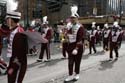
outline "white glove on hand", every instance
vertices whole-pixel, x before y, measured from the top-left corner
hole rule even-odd
[[[77,55],[78,52],[77,49],[74,49],[72,52],[73,55]]]

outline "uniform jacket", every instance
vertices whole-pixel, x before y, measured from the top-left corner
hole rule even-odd
[[[26,56],[28,53],[28,47],[27,36],[19,32],[17,33],[16,33],[13,39],[12,48],[12,55],[10,59],[10,65],[9,66],[13,67],[17,67],[15,65],[27,64],[27,56]],[[15,64],[12,64],[13,63]]]
[[[120,32],[118,31],[111,31],[110,38],[110,43],[119,43],[121,39]]]
[[[51,40],[52,36],[52,30],[48,27],[44,29],[44,34],[43,34],[45,38],[49,41]]]
[[[71,48],[67,50],[70,51],[71,51],[76,48],[83,48],[83,44],[85,35],[85,31],[84,27],[80,24],[78,24],[79,29],[78,30],[76,34],[76,41],[74,42],[70,42],[69,40],[69,46],[70,44],[69,48]],[[71,27],[68,31],[67,35],[69,35],[73,34],[72,28]]]
[[[95,44],[97,36],[98,36],[98,34],[96,30],[91,30],[90,34],[89,35],[89,41],[91,44]]]
[[[111,36],[111,31],[109,30],[103,30],[103,38],[109,38],[110,34]]]

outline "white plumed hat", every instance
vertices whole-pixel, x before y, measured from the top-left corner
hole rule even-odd
[[[44,16],[43,19],[43,24],[48,24],[47,17],[48,16]]]
[[[21,13],[19,12],[11,11],[7,11],[7,13],[6,18],[10,18],[21,19]]]
[[[117,21],[116,21],[112,24],[116,27],[118,27],[119,26]]]
[[[77,5],[73,5],[72,7],[71,5],[71,16],[69,17],[79,17],[79,14],[77,13],[78,9],[78,6]]]
[[[105,26],[103,27],[108,28],[109,27],[107,23],[103,25]]]
[[[92,27],[95,27],[96,22],[92,22]]]

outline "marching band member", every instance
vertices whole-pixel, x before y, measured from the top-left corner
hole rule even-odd
[[[67,29],[64,28],[63,32],[62,45],[62,49],[63,57],[66,58],[67,49],[68,43],[67,33]]]
[[[97,40],[96,41],[98,45],[98,42],[101,46],[102,33],[101,28],[100,30],[100,26],[97,26]]]
[[[44,38],[48,40],[48,42],[46,43],[42,43],[41,46],[41,50],[39,58],[39,59],[36,61],[41,62],[43,61],[44,51],[46,51],[47,59],[46,61],[50,61],[51,57],[50,56],[50,43],[52,35],[52,31],[48,25],[47,16],[46,16],[44,17],[43,18],[43,24],[42,29],[43,27],[43,32],[41,33]]]
[[[96,53],[96,47],[95,46],[97,34],[97,30],[95,30],[95,26],[96,28],[95,24],[97,23],[93,22],[92,25],[92,30],[90,31],[89,40],[89,54],[93,53],[92,52],[92,47],[94,51],[94,53]]]
[[[113,28],[111,32],[110,39],[110,60],[109,58],[110,61],[113,60],[113,54],[112,53],[114,49],[114,51],[116,56],[115,60],[117,60],[119,56],[118,50],[119,44],[121,37],[120,36],[120,32],[118,30],[119,27],[118,22],[114,22],[114,24]]]
[[[26,35],[25,35],[21,33],[23,30],[22,28],[18,26],[18,23],[21,17],[21,13],[20,12],[16,12],[12,11],[14,12],[8,12],[6,18],[7,24],[9,27],[11,31],[9,38],[9,42],[7,52],[7,57],[11,57],[10,58],[9,64],[7,72],[8,76],[8,83],[22,83],[24,77],[26,72],[27,66],[27,58],[26,54],[28,53],[28,46],[27,39]]]
[[[108,51],[109,45],[109,37],[111,33],[111,32],[107,23],[105,24],[104,24],[103,37],[103,50],[104,50]]]
[[[119,47],[120,49],[121,45],[124,35],[124,30],[123,32],[122,27],[119,27],[120,37]]]
[[[69,75],[65,80],[65,82],[73,80],[73,79],[78,80],[79,78],[80,69],[80,65],[82,57],[83,51],[84,50],[83,45],[85,33],[84,31],[85,31],[83,26],[79,23],[78,22],[78,18],[74,15],[76,14],[72,14],[71,18],[70,16],[71,22],[66,25],[69,25],[67,34],[69,43],[68,48],[68,65]],[[75,73],[75,75],[72,74]]]
[[[60,30],[60,37],[61,35],[60,39],[61,37],[62,50],[63,58],[61,59],[65,59],[66,58],[67,48],[68,44],[67,31],[66,27],[64,23],[60,23],[59,25],[58,23],[58,28],[62,28]]]

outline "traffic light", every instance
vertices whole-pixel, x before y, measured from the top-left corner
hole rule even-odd
[[[62,0],[48,0],[47,3],[47,7],[50,12],[57,12],[61,10],[63,2],[62,4]]]

